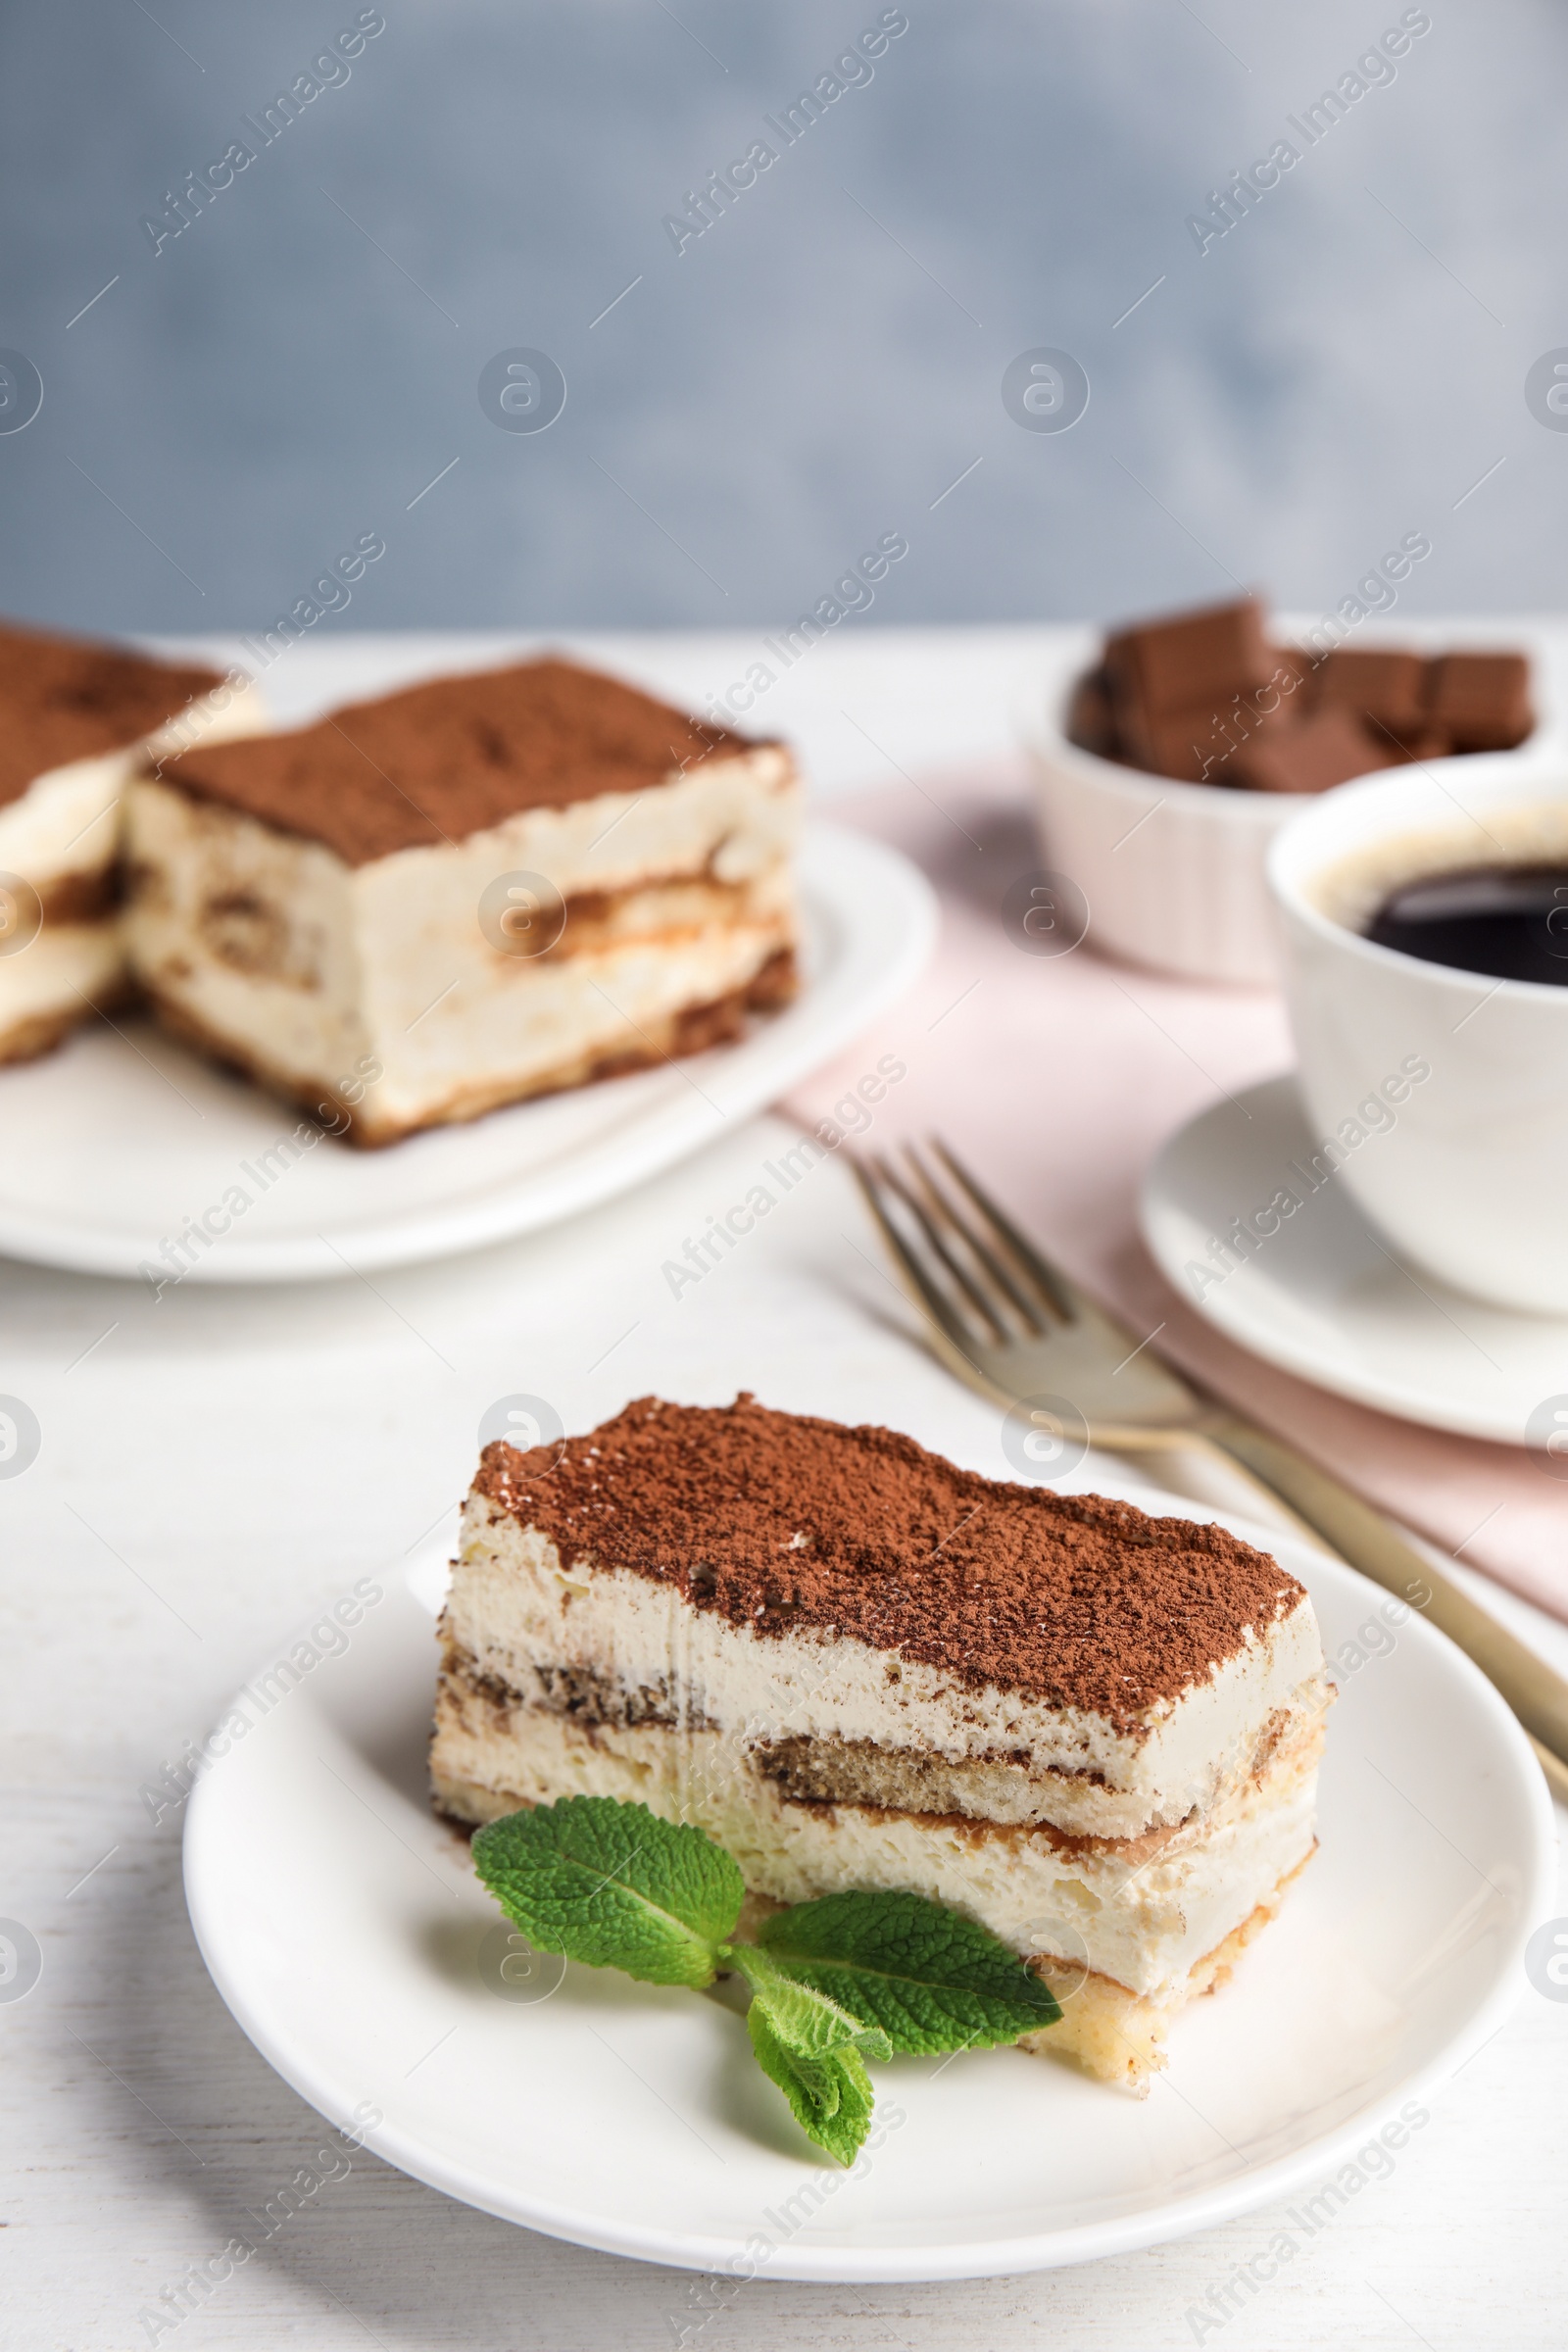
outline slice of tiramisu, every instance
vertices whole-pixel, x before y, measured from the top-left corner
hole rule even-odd
[[[204,667],[167,663],[117,647],[0,624],[0,1064],[30,1058],[54,1047],[74,1025],[115,995],[124,979],[115,886],[121,802],[124,785],[150,739],[160,750],[264,724],[252,686]]]
[[[1038,1966],[1065,2007],[1042,2044],[1135,2089],[1146,2085],[1173,2012],[1218,1983],[1314,1850],[1315,1781],[1329,1692],[1311,1601],[1290,1574],[1217,1526],[1150,1517],[1124,1502],[999,1483],[958,1469],[897,1433],[774,1412],[744,1396],[722,1410],[640,1400],[591,1434],[525,1453],[490,1445],[468,1498],[443,1633],[431,1776],[438,1805],[467,1823],[576,1792],[630,1798],[705,1829],[737,1858],[751,1891],[786,1904],[847,1888],[906,1889],[966,1911]]]
[[[691,719],[632,688],[555,659],[418,686],[263,742],[191,752],[131,788],[129,940],[135,972],[169,1025],[293,1099],[341,1108],[356,1142],[380,1145],[432,1123],[472,1118],[505,1103],[689,1053],[737,1034],[747,1011],[776,1005],[794,991],[795,921],[791,862],[800,795],[789,753]]]

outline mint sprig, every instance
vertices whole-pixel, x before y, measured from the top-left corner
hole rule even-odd
[[[874,2096],[863,2057],[857,2048],[849,2045],[820,2057],[808,2057],[794,2049],[778,2034],[755,1998],[746,2019],[754,2052],[763,2071],[784,2093],[797,2120],[806,2133],[846,2166],[852,2164],[869,2130]]]
[[[742,1975],[752,1992],[747,2025],[757,2061],[785,2095],[802,2129],[841,2163],[852,2163],[869,2129],[873,2095],[865,2061],[998,2045],[1057,2022],[1061,2010],[1045,1984],[990,1931],[942,1904],[906,1892],[847,1891],[791,1907],[765,1920],[755,1942],[732,1939],[746,1891],[739,1867],[704,1831],[661,1819],[640,1803],[578,1795],[502,1818],[476,1833],[472,1849],[478,1874],[502,1907],[539,1948],[596,1967],[613,1966],[643,1982],[702,1988],[723,1969]]]
[[[829,2056],[841,2048],[853,2047],[865,2056],[887,2061],[894,2055],[894,2045],[877,2023],[867,2023],[819,1988],[791,1977],[767,1950],[745,1941],[726,1946],[729,1963],[748,1981],[753,1996],[751,2015],[762,2013],[774,2033],[796,2053],[809,2060]]]
[[[1062,2013],[1052,1992],[990,1931],[951,1909],[914,1894],[897,1891],[846,1891],[797,1905],[766,1919],[758,1930],[759,1944],[789,1977],[881,2027],[894,2051],[926,2054],[1002,2044],[1056,2022]]]
[[[523,1929],[537,1948],[596,1967],[614,1967],[646,1983],[703,1987],[712,1982],[726,1936],[734,1929],[745,1897],[744,1880],[734,1860],[697,1828],[662,1821],[642,1805],[580,1795],[507,1816],[477,1832],[472,1850],[479,1875],[508,1915]]]

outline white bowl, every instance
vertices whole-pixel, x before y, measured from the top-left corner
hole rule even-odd
[[[1130,961],[1194,979],[1260,986],[1277,984],[1279,965],[1275,917],[1265,880],[1265,856],[1276,833],[1300,807],[1298,798],[1166,779],[1100,757],[1070,742],[1066,732],[1068,705],[1085,662],[1077,657],[1050,688],[1043,718],[1024,730],[1035,775],[1037,818],[1045,857],[1052,868],[1072,878],[1089,903],[1090,941]]]
[[[1069,741],[1065,726],[1073,688],[1094,656],[1078,647],[1048,680],[1042,706],[1021,727],[1035,773],[1037,819],[1046,861],[1076,883],[1089,904],[1089,941],[1130,961],[1197,980],[1277,986],[1281,976],[1277,921],[1264,873],[1269,847],[1282,828],[1317,798],[1196,784],[1153,775],[1099,757]],[[1513,761],[1542,749],[1543,665],[1538,648],[1517,630],[1509,639],[1531,650],[1538,714],[1537,730],[1515,752],[1486,756]],[[1422,643],[1413,629],[1399,643]]]

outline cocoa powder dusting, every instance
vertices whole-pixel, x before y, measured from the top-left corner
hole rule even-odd
[[[1137,1732],[1151,1706],[1174,1698],[1296,1607],[1304,1589],[1273,1560],[1215,1526],[1151,1516],[1121,1501],[998,1482],[959,1469],[899,1433],[769,1410],[744,1393],[730,1408],[696,1408],[643,1397],[590,1434],[522,1454],[502,1441],[485,1447],[474,1487],[495,1506],[551,1537],[564,1562],[624,1570],[676,1587],[691,1603],[766,1636],[804,1630],[843,1636],[944,1670],[972,1687],[992,1686],[1103,1715],[1124,1732]]]
[[[0,623],[0,806],[20,798],[38,776],[66,763],[132,746],[220,683],[220,673],[209,668],[157,662],[129,650]]]
[[[562,807],[606,794],[638,794],[713,755],[732,755],[755,748],[747,739],[715,724],[697,721],[615,680],[557,660],[543,660],[495,671],[444,678],[338,711],[309,728],[194,750],[164,769],[165,779],[195,797],[225,804],[284,832],[318,841],[354,867],[406,849],[458,842],[529,808]]]

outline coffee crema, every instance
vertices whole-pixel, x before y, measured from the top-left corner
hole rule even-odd
[[[1568,987],[1568,861],[1480,865],[1426,874],[1400,883],[1385,897],[1363,933],[1370,941],[1420,959],[1497,978]]]

